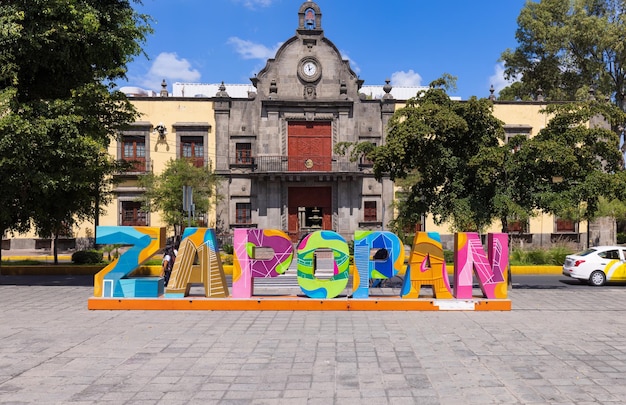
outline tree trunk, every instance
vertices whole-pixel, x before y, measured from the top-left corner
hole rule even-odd
[[[2,237],[5,233],[6,230],[3,229],[0,233],[0,270],[2,266],[2,247],[1,245],[2,241]],[[0,274],[1,276],[1,271]]]
[[[53,248],[54,264],[57,265],[58,265],[58,232],[55,232],[53,238]]]
[[[99,225],[100,196],[99,189],[98,187],[98,191],[96,193],[95,197],[94,230],[94,238],[92,246],[90,246],[90,248],[95,249],[96,247],[97,229]]]

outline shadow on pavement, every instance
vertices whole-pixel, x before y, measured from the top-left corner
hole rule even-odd
[[[526,289],[547,290],[564,289],[568,288],[566,286],[546,285],[534,284],[536,285],[528,284],[515,284],[511,287],[514,289]]]
[[[93,287],[94,281],[94,276],[90,275],[0,275],[0,285],[36,286],[89,286]]]

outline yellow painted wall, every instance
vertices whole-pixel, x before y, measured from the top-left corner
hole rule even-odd
[[[205,99],[195,99],[152,98],[148,99],[131,99],[132,103],[142,114],[138,121],[146,121],[155,126],[163,122],[168,132],[167,136],[169,151],[160,145],[155,149],[157,141],[157,134],[152,132],[150,136],[150,143],[151,147],[150,156],[153,161],[153,169],[156,174],[162,171],[167,161],[176,158],[176,135],[173,127],[174,123],[207,122],[211,128],[209,132],[208,154],[211,161],[215,161],[215,154],[216,150],[214,133],[215,127],[215,122],[213,108],[213,102]],[[116,153],[115,145],[112,145],[112,153]]]
[[[207,123],[210,127],[208,135],[208,142],[206,146],[209,160],[215,162],[216,151],[215,138],[215,121],[212,101],[205,99],[199,99],[189,98],[185,99],[156,97],[158,98],[130,99],[141,114],[137,121],[152,123],[149,145],[150,149],[149,156],[152,163],[153,173],[157,174],[163,171],[167,162],[171,159],[176,159],[177,154],[176,143],[176,130],[173,124],[180,123]],[[116,200],[111,205],[105,208],[106,212],[100,219],[100,225],[118,225],[118,205]],[[162,122],[167,131],[166,143],[158,142],[158,135],[153,129]],[[164,226],[159,213],[150,213],[150,226]],[[108,152],[113,156],[117,156],[117,142],[112,142]],[[136,180],[129,180],[117,186],[136,186]],[[213,209],[209,214],[208,223],[211,224],[215,222],[215,214]]]

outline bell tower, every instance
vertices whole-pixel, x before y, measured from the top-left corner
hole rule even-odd
[[[306,1],[301,6],[298,13],[299,19],[298,32],[302,34],[303,33],[307,33],[322,32],[322,15],[319,6],[315,2],[311,1]]]

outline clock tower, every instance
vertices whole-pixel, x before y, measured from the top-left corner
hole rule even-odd
[[[295,243],[313,230],[334,230],[350,240],[356,229],[383,229],[383,222],[388,222],[393,191],[389,180],[377,181],[368,162],[356,162],[334,152],[335,145],[344,142],[370,142],[377,145],[384,143],[383,131],[393,111],[393,100],[375,100],[361,97],[359,91],[363,83],[334,43],[326,37],[322,22],[322,13],[315,1],[304,1],[298,9],[298,23],[294,35],[283,43],[276,53],[251,80],[256,91],[244,99],[229,98],[226,91],[222,92],[216,110],[216,145],[220,145],[215,172],[228,178],[219,194],[226,196],[220,203],[218,214],[227,229],[250,227],[285,230]]]

